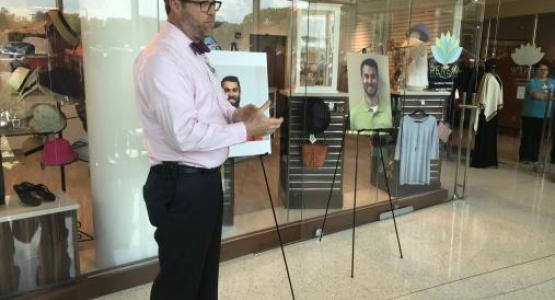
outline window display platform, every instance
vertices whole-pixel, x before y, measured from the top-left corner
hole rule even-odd
[[[16,195],[10,195],[6,197],[6,204],[0,207],[0,297],[26,292],[69,281],[76,278],[79,274],[79,258],[76,241],[76,213],[79,207],[78,203],[68,198],[63,192],[57,192],[55,202],[44,202],[39,206],[33,207],[25,206]]]

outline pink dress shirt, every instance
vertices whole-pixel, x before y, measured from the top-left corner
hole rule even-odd
[[[158,35],[144,47],[135,61],[134,70],[135,97],[143,127],[146,148],[152,165],[158,164],[164,161],[175,161],[195,167],[212,168],[219,166],[228,158],[229,146],[245,142],[247,137],[244,123],[232,123],[232,115],[235,109],[226,99],[217,79],[204,55],[196,55],[190,47],[191,39],[171,23],[165,23]]]

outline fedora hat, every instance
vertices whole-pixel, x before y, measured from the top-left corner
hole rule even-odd
[[[48,15],[54,26],[56,30],[62,38],[67,44],[73,48],[79,44],[79,36],[73,31],[64,17],[61,11],[57,9],[53,9],[48,11]]]
[[[24,67],[19,67],[13,72],[8,80],[8,84],[12,87],[15,92],[20,92],[28,88],[32,85],[33,79],[35,83],[37,74],[29,69]]]

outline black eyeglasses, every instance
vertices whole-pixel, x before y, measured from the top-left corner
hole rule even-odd
[[[201,11],[204,12],[209,12],[211,8],[214,8],[214,11],[218,12],[221,7],[222,3],[221,1],[194,1],[186,0],[184,1],[182,0],[182,2],[187,3],[191,3],[198,4]]]

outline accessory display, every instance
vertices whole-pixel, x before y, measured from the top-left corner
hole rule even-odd
[[[196,41],[198,42],[192,42],[190,45],[190,46],[195,54],[200,55],[210,52],[210,50],[208,46],[201,41]]]
[[[69,142],[62,138],[56,138],[52,140],[47,140],[44,145],[43,156],[41,163],[48,166],[58,166],[68,164],[78,159],[78,155],[72,148]]]
[[[37,104],[32,110],[33,114],[32,118],[29,123],[30,128],[38,133],[56,133],[61,131],[65,128],[67,124],[65,116],[62,113],[56,106],[50,104],[46,104]]]

